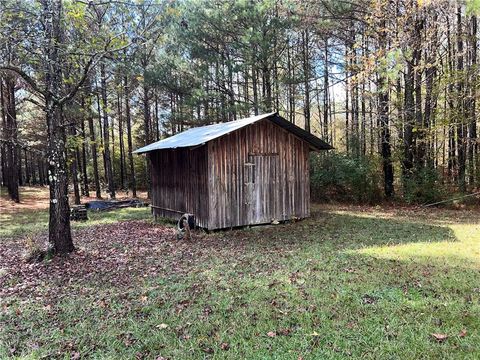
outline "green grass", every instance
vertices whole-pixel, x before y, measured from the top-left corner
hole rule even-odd
[[[0,317],[0,358],[11,356],[21,358],[62,357],[121,358],[155,358],[159,356],[172,359],[222,358],[289,359],[342,359],[348,357],[374,359],[454,358],[478,359],[480,355],[480,225],[478,213],[434,210],[428,213],[364,208],[315,208],[313,218],[298,223],[221,232],[199,236],[187,244],[167,237],[149,257],[148,252],[131,262],[133,286],[125,287],[85,277],[69,284],[46,280],[42,289],[49,300],[56,291],[55,300],[46,304],[42,299],[14,296],[2,300],[3,306]],[[93,253],[90,240],[84,244],[78,236],[98,226],[113,224],[109,246],[122,249],[116,255],[144,246],[135,241],[155,241],[163,225],[147,225],[152,228],[141,235],[132,227],[134,247],[124,247],[127,240],[114,234],[116,220],[149,219],[148,209],[125,209],[106,213],[90,214],[90,222],[73,224],[78,230],[76,242],[86,254]],[[8,218],[2,225],[2,236],[8,236],[5,246],[21,235],[26,223],[38,230],[44,229],[45,214],[28,214]],[[135,268],[153,267],[156,271],[134,276]],[[434,340],[431,333],[445,333],[449,338],[441,343]],[[48,263],[41,271],[50,271]],[[128,228],[122,234],[129,236]]]

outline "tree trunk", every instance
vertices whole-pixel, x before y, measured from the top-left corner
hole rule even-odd
[[[307,132],[311,132],[310,115],[310,55],[308,50],[309,46],[309,31],[305,30],[302,35],[303,35],[303,65],[304,87],[304,127]]]
[[[75,205],[79,205],[81,203],[80,199],[80,195],[78,179],[78,172],[77,159],[75,158],[75,154],[72,154],[74,158],[74,159],[71,164],[71,173],[73,182],[74,194],[74,203]]]
[[[365,83],[368,79],[362,79],[360,98],[360,102],[361,120],[359,145],[360,147],[360,152],[362,156],[366,156],[366,102],[365,87]],[[365,35],[366,34],[362,33],[362,50],[361,57],[365,59],[366,53],[366,48],[367,44],[366,43]],[[379,102],[383,101],[379,98]],[[387,107],[388,105],[388,98],[387,100]],[[379,107],[382,107],[381,103]],[[388,92],[387,95],[388,97]]]
[[[123,134],[124,136],[123,129],[123,122],[122,99],[122,95],[121,93],[117,93],[117,110],[118,116],[119,136],[120,158],[120,187],[125,190],[125,166],[124,145]]]
[[[295,98],[294,79],[294,75],[295,77],[293,62],[291,53],[290,38],[286,41],[288,42],[287,47],[287,60],[288,82],[288,118],[291,123],[295,124]]]
[[[8,182],[7,177],[7,169],[8,165],[6,160],[7,152],[7,146],[5,141],[0,141],[0,151],[1,163],[0,170],[2,174],[1,181],[2,186],[6,187]],[[6,120],[6,115],[4,99],[3,92],[4,94],[3,85],[3,79],[0,75],[0,108],[1,124],[2,134],[6,136],[6,127],[7,129]]]
[[[348,154],[350,149],[349,148],[349,137],[350,139],[349,128],[350,124],[349,123],[349,116],[350,112],[349,105],[349,78],[350,74],[349,67],[349,61],[348,48],[349,48],[348,44],[345,44],[345,69],[346,67],[345,74],[345,143],[346,153]]]
[[[414,67],[411,61],[407,61],[407,71],[405,75],[404,115],[404,129],[403,136],[404,144],[403,169],[403,177],[408,178],[411,174],[413,166],[413,127],[415,119],[414,88]]]
[[[4,86],[2,85],[2,109],[4,109],[5,125],[4,131],[6,143],[6,157],[5,161],[7,165],[5,171],[7,182],[7,188],[10,198],[15,202],[20,202],[19,191],[19,171],[21,171],[18,144],[17,138],[18,134],[15,95],[15,78],[11,75],[6,75],[4,78]]]
[[[93,115],[90,111],[88,114],[88,121],[90,137],[90,141],[92,156],[93,168],[96,197],[97,199],[101,199],[101,189],[99,175],[98,166],[98,162],[97,145],[95,131],[94,126]]]
[[[426,139],[425,128],[423,120],[422,105],[422,71],[421,66],[422,44],[422,40],[421,36],[423,27],[423,11],[417,8],[417,12],[415,22],[415,31],[413,56],[414,68],[414,82],[415,104],[415,123],[417,131],[414,133],[415,157],[414,162],[418,171],[424,168],[425,164],[426,144],[425,143]]]
[[[28,153],[26,148],[22,149],[24,150],[25,168],[25,184],[28,185],[32,185],[31,172],[31,168],[28,161]]]
[[[158,95],[156,91],[155,94],[155,99],[154,103],[155,109],[155,140],[158,141],[160,140],[160,125],[159,112]],[[200,121],[200,116],[199,114],[198,120]]]
[[[125,105],[125,113],[127,129],[127,136],[128,158],[130,170],[130,187],[132,191],[132,196],[136,198],[136,184],[135,171],[132,151],[133,151],[132,139],[131,122],[130,101],[129,96],[130,98],[130,93],[128,81],[128,78],[125,74],[124,79],[124,83]]]
[[[102,124],[102,109],[100,97],[100,93],[101,91],[99,86],[98,85],[97,78],[95,78],[96,89],[95,93],[96,97],[97,111],[99,130],[100,147],[102,151],[103,169],[104,167],[103,177],[104,183],[107,183],[106,173],[105,168],[106,170],[106,165],[105,154],[103,138],[104,131],[104,127]]]
[[[352,150],[356,157],[358,157],[360,153],[359,140],[359,104],[358,75],[358,66],[357,51],[354,45],[355,43],[355,35],[356,34],[352,33],[351,38],[351,64],[352,74],[355,78],[351,84],[351,105],[352,123],[351,144],[350,144],[353,148]]]
[[[31,159],[30,157],[31,165],[30,163],[31,168],[31,172],[32,182],[33,185],[37,185],[36,168],[35,154],[33,153],[31,153]]]
[[[464,79],[463,81],[464,73],[463,40],[462,19],[462,11],[461,7],[458,7],[457,12],[457,70],[458,74],[457,87],[457,113],[459,114],[457,122],[457,143],[458,165],[458,184],[460,192],[465,192],[466,190],[465,174],[466,166],[466,142],[465,144],[466,136],[466,117],[468,116],[465,109]]]
[[[454,102],[454,81],[449,81],[447,88],[447,92],[446,96],[448,107],[449,122],[448,131],[448,174],[451,181],[455,181],[455,170],[457,162],[456,159],[456,145],[455,130],[454,113],[455,109]],[[449,19],[447,17],[447,64],[449,73],[453,74],[454,69],[453,46],[451,40],[451,35]]]
[[[50,186],[49,239],[53,252],[62,254],[73,251],[74,249],[70,228],[70,210],[68,200],[68,183],[65,141],[66,143],[65,130],[63,123],[62,108],[55,104],[53,98],[47,96],[46,101],[48,130],[49,174]],[[51,84],[52,88],[61,82],[61,77],[60,70],[52,66],[51,70],[58,73],[51,77],[59,79],[52,79]],[[49,59],[56,59],[56,55],[50,55],[57,52],[49,47]]]
[[[328,127],[329,111],[329,77],[328,54],[328,38],[326,38],[324,46],[324,82],[323,89],[324,87],[323,102],[323,135],[325,142],[329,142],[328,130],[329,126]],[[319,115],[320,117],[320,112]]]
[[[43,164],[41,156],[37,156],[36,161],[37,159],[37,164],[39,176],[39,183],[42,187],[43,186],[46,184],[45,179],[45,175],[43,169]]]
[[[100,66],[101,80],[102,111],[103,119],[103,133],[104,143],[105,165],[105,173],[107,182],[108,192],[111,198],[115,198],[115,187],[114,180],[112,163],[110,151],[110,141],[108,111],[107,93],[106,76],[105,64],[103,62]]]
[[[427,64],[426,73],[425,72],[426,82],[425,107],[424,110],[424,127],[430,134],[433,127],[434,129],[436,106],[437,102],[434,96],[434,84],[435,82],[437,69],[436,64],[437,36],[437,16],[435,15],[432,22],[433,30],[432,43],[426,50],[425,60]],[[434,147],[436,142],[434,137],[425,141],[427,142],[426,161],[428,167],[432,168],[435,166],[434,157],[435,159]],[[435,130],[433,130],[433,135],[435,134]]]
[[[79,205],[81,203],[80,199],[80,195],[78,177],[78,166],[79,158],[78,153],[76,145],[72,150],[70,155],[72,160],[70,168],[74,191],[74,203],[75,205]],[[76,135],[76,131],[75,126],[71,126],[71,132],[70,130],[71,136],[75,137]]]
[[[144,126],[144,133],[145,131],[144,144],[146,145],[150,144],[151,140],[151,130],[150,132],[151,124],[150,107],[149,92],[150,90],[146,83],[146,81],[144,78],[143,87],[143,104]],[[151,192],[150,167],[149,159],[147,154],[145,157],[145,170],[147,190],[147,198],[150,198]],[[146,68],[144,68],[144,75],[146,72]]]
[[[61,61],[59,54],[58,45],[63,43],[63,31],[61,27],[62,9],[62,1],[43,0],[43,18],[45,26],[46,43],[45,54],[46,91],[45,98],[46,118],[48,133],[48,150],[50,193],[49,226],[49,241],[54,253],[64,254],[74,250],[70,226],[70,209],[68,201],[68,183],[66,157],[66,144],[65,127],[63,123],[62,107],[56,100],[60,98],[63,81],[63,77],[60,65]]]
[[[87,137],[85,129],[85,120],[83,115],[81,118],[82,144],[81,155],[82,159],[83,181],[83,192],[82,190],[83,195],[89,197],[89,189],[87,167],[87,158],[86,147]],[[82,109],[85,109],[85,101],[83,97],[82,98]]]
[[[470,82],[470,99],[468,107],[470,114],[468,137],[468,151],[469,173],[469,184],[472,189],[475,185],[475,171],[479,172],[478,163],[479,155],[478,155],[477,132],[476,110],[477,90],[476,86],[477,86],[479,79],[477,64],[477,17],[473,15],[470,21],[470,51],[471,55],[470,68],[474,70],[471,72],[471,76],[469,76]]]
[[[381,71],[378,78],[379,104],[379,120],[381,128],[381,152],[384,176],[384,188],[385,196],[388,198],[392,197],[394,190],[393,184],[394,176],[393,165],[391,155],[390,133],[389,122],[389,91],[387,87],[386,81]],[[379,45],[381,53],[386,53],[386,38],[380,34]],[[380,25],[381,29],[385,29],[385,20],[383,20]]]
[[[254,114],[257,115],[258,115],[259,111],[258,104],[258,86],[257,84],[258,80],[258,76],[257,72],[256,67],[255,65],[252,65],[252,84],[253,90]],[[255,64],[255,59],[254,62]]]

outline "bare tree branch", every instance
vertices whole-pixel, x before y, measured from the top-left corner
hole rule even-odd
[[[40,94],[45,97],[46,93],[46,91],[41,89],[40,87],[35,80],[24,71],[20,68],[16,66],[8,64],[4,64],[6,65],[0,65],[0,70],[4,70],[13,72],[19,75],[34,91]]]

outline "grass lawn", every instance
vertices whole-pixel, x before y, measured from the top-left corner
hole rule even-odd
[[[382,359],[452,358],[480,359],[480,212],[472,210],[419,210],[399,208],[332,206],[315,205],[310,219],[294,223],[206,234],[198,231],[190,241],[176,241],[174,228],[151,221],[148,209],[130,209],[89,215],[89,222],[73,224],[76,251],[72,256],[28,265],[22,258],[27,242],[45,241],[47,215],[44,209],[30,210],[26,208],[1,212],[0,297],[0,358],[63,358],[188,359],[192,358],[325,359],[361,358]],[[440,342],[432,334],[448,336]]]

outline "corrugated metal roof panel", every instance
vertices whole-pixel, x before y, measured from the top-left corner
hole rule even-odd
[[[139,154],[162,149],[169,149],[199,146],[219,137],[223,136],[234,131],[263,119],[270,118],[271,121],[291,132],[308,142],[314,149],[321,150],[331,149],[332,147],[315,136],[295,125],[280,117],[276,112],[264,114],[229,122],[210,125],[200,127],[192,128],[183,132],[135,150],[134,153]]]
[[[187,130],[170,137],[148,145],[133,152],[136,153],[143,153],[162,149],[166,149],[186,147],[191,147],[201,145],[209,141],[227,134],[238,129],[275,114],[274,112],[229,122],[216,124],[193,128]]]

